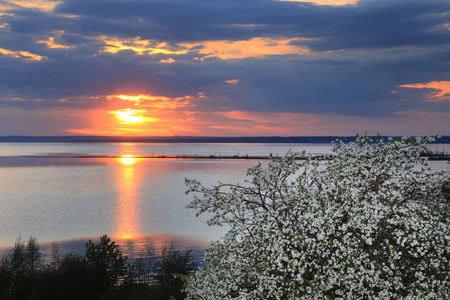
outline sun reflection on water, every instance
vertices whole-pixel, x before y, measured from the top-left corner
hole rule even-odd
[[[117,183],[119,194],[117,201],[116,225],[117,227],[115,236],[124,239],[131,239],[139,236],[139,221],[140,217],[139,212],[139,192],[138,194],[140,179],[139,168],[135,168],[138,161],[133,155],[123,155],[118,159],[121,166],[118,168],[118,172],[115,177]],[[130,147],[134,149],[134,145],[124,145],[128,148],[123,152],[128,153],[131,151]]]
[[[124,165],[130,165],[135,163],[136,159],[134,156],[130,155],[123,155],[120,159],[120,163]]]

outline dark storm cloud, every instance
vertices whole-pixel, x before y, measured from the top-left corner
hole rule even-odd
[[[86,32],[100,32],[104,34],[133,35],[149,39],[163,39],[167,41],[176,42],[221,39],[230,39],[234,40],[245,39],[257,36],[270,34],[279,35],[279,31],[270,27],[280,25],[282,30],[292,26],[286,19],[293,21],[298,20],[298,13],[285,7],[298,7],[298,5],[266,0],[228,1],[211,1],[199,0],[185,1],[181,0],[175,1],[107,1],[69,0],[57,7],[56,12],[82,15],[84,20],[81,28]],[[231,26],[238,24],[272,25],[267,28]]]
[[[0,54],[0,68],[7,72],[0,72],[0,106],[14,106],[28,108],[61,107],[86,108],[101,107],[102,102],[86,100],[86,96],[94,97],[126,92],[178,97],[204,92],[210,101],[196,102],[194,109],[207,111],[222,110],[266,111],[271,112],[335,113],[364,116],[383,116],[410,109],[449,111],[448,103],[431,104],[422,102],[424,91],[398,89],[397,85],[438,80],[450,80],[450,31],[446,24],[450,24],[450,1],[396,0],[361,1],[355,6],[322,6],[305,3],[262,0],[234,0],[222,1],[200,0],[121,1],[113,0],[64,0],[52,13],[30,9],[16,9],[8,11],[11,15],[2,15],[0,23],[9,23],[0,32],[0,47],[13,51],[25,51],[46,57],[40,61],[31,61]],[[276,39],[301,38],[289,44],[310,47],[311,54],[288,53],[268,56],[226,60],[211,57],[203,61],[193,60],[205,46],[202,42],[227,40],[232,41],[248,40],[259,37]],[[106,43],[101,36],[131,40],[137,38],[165,42],[174,49],[182,49],[180,43],[200,43],[196,48],[182,55],[159,54],[139,55],[130,49],[112,53],[101,53]],[[41,42],[53,37],[56,44],[75,48],[51,49]],[[232,79],[240,80],[235,86],[225,82]],[[172,64],[159,63],[168,58],[175,60]],[[406,95],[410,101],[401,101]]]
[[[307,44],[314,49],[323,51],[330,50],[353,48],[380,48],[404,46],[428,46],[449,44],[450,38],[450,31],[440,26],[450,21],[450,15],[442,13],[450,10],[450,1],[401,1],[363,1],[355,7],[344,7],[338,8],[332,13],[327,13],[324,22],[313,31],[318,36],[322,36],[323,40]],[[308,25],[302,29],[308,32]]]
[[[276,36],[321,38],[318,42],[308,44],[318,50],[326,50],[346,48],[387,47],[406,45],[437,44],[448,43],[449,31],[444,29],[439,30],[436,26],[450,22],[450,15],[441,13],[450,10],[450,2],[437,0],[429,1],[405,0],[387,1],[383,0],[371,1],[361,1],[358,5],[341,7],[325,6],[294,2],[284,2],[269,0],[241,0],[219,1],[200,0],[154,1],[68,0],[56,8],[55,12],[80,15],[82,21],[78,28],[84,32],[124,35],[133,35],[151,39],[162,39],[174,42],[229,39],[234,40],[246,39],[256,36]],[[247,27],[231,26],[238,24],[251,24],[264,26]]]

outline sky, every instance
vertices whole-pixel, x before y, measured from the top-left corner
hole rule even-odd
[[[391,135],[450,135],[450,0],[143,0],[0,0],[0,135],[73,135],[182,136],[297,136],[374,134]]]

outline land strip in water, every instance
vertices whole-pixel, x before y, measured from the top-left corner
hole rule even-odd
[[[154,155],[80,155],[31,155],[9,156],[0,156],[0,158],[56,158],[102,158],[121,159],[125,158],[142,159],[179,159],[218,160],[266,160],[283,156],[253,155],[238,155],[240,154],[232,155],[185,155],[161,154],[156,154]],[[422,155],[431,161],[443,161],[447,160],[450,161],[450,154],[426,154]],[[311,155],[306,157],[315,160],[319,159],[322,160],[328,160],[332,159],[332,155]],[[295,160],[304,160],[307,158],[303,156],[297,156]]]

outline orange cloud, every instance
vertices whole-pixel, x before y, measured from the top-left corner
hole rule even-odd
[[[264,24],[231,24],[226,26],[230,27],[234,27],[249,28],[258,27],[267,26]]]
[[[122,100],[132,101],[136,101],[139,102],[145,100],[149,100],[154,101],[158,100],[167,101],[171,99],[172,98],[161,96],[157,96],[145,95],[143,94],[134,96],[132,95],[125,95],[122,94],[118,95],[111,95],[107,96],[107,99],[112,100],[110,99],[117,98],[118,98]]]
[[[55,7],[61,3],[63,2],[61,1],[49,0],[5,0],[3,6],[0,7],[1,9],[5,10],[18,8],[18,7],[35,9],[46,12],[50,12],[54,10]]]
[[[177,47],[171,46],[164,42],[159,42],[152,40],[143,40],[139,37],[127,40],[114,37],[101,36],[97,39],[106,44],[100,52],[117,53],[123,50],[129,50],[134,52],[139,55],[184,55],[190,52],[200,54],[201,57],[194,58],[202,60],[211,57],[216,57],[223,60],[234,59],[240,59],[253,57],[260,58],[270,55],[296,54],[303,55],[310,53],[309,47],[299,45],[291,45],[292,42],[306,40],[305,38],[299,38],[281,39],[256,37],[249,40],[231,41],[227,40],[213,41],[207,41],[192,43],[179,43]],[[170,58],[160,60],[160,63],[173,63],[176,59]]]
[[[165,63],[170,64],[175,62],[175,60],[171,58],[167,58],[169,59],[164,59],[160,60],[160,63]]]
[[[125,95],[122,94],[118,95],[109,95],[105,97],[109,100],[122,100],[126,101],[133,102],[133,105],[143,108],[151,108],[152,110],[157,109],[176,109],[181,107],[185,107],[191,104],[190,98],[192,98],[191,96],[187,96],[176,98],[171,98],[163,96],[159,96],[145,95],[144,94],[138,95]]]
[[[154,55],[158,54],[175,55],[179,55],[186,54],[189,50],[173,50],[166,43],[162,43],[150,40],[143,40],[139,37],[130,40],[111,37],[102,36],[98,39],[106,44],[101,52],[107,52],[115,54],[123,50],[129,50],[133,51],[139,55]]]
[[[47,59],[47,57],[31,53],[27,51],[12,51],[7,49],[1,48],[0,49],[0,53],[7,56],[11,56],[17,58],[26,60],[31,61],[39,61],[43,59]]]
[[[305,2],[309,3],[313,3],[319,5],[339,6],[348,5],[354,5],[358,3],[360,1],[358,0],[279,0],[277,1],[292,2],[301,2],[305,3]]]
[[[11,24],[8,23],[4,23],[0,25],[0,28],[5,28]],[[1,13],[0,15],[1,17]]]
[[[239,79],[232,79],[230,80],[226,80],[225,82],[230,84],[235,85],[239,83]]]
[[[423,83],[425,84],[419,83],[400,85],[399,87],[409,88],[424,89],[432,89],[437,90],[436,92],[432,92],[428,93],[426,97],[428,99],[425,101],[436,102],[447,100],[450,100],[450,81],[431,81],[433,82]]]
[[[54,37],[50,37],[46,40],[42,40],[35,42],[37,43],[41,43],[46,44],[48,48],[55,49],[68,49],[75,48],[72,46],[67,46],[59,44],[56,44],[54,41]]]
[[[194,43],[183,43],[179,45],[192,49],[201,46],[203,47],[197,50],[199,54],[206,55],[201,58],[202,60],[209,57],[216,57],[223,60],[234,59],[240,59],[253,57],[260,58],[270,55],[298,54],[302,55],[310,53],[308,47],[299,45],[291,45],[290,42],[305,40],[301,38],[280,39],[256,37],[249,40],[231,41],[227,40],[213,41],[209,41]]]

